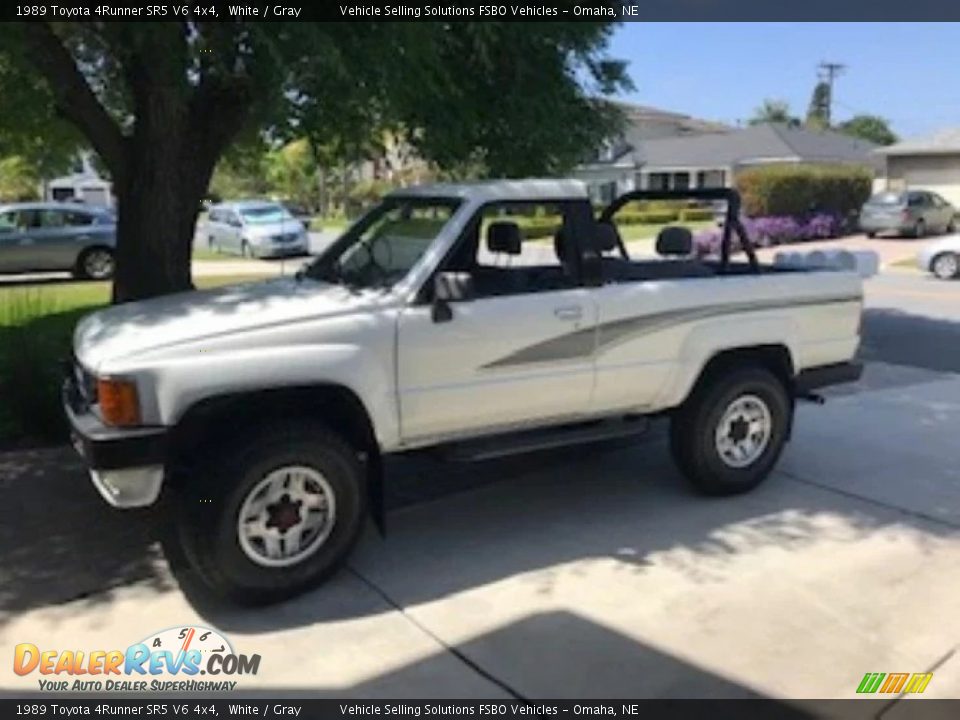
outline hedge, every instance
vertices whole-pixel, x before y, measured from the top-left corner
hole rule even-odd
[[[805,216],[815,211],[845,215],[858,211],[860,207],[870,196],[873,174],[869,168],[854,166],[843,166],[779,165],[749,169],[737,174],[736,183],[743,199],[743,213],[750,217],[765,216]]]
[[[679,216],[679,220],[684,222],[703,221],[712,220],[714,217],[714,211],[707,208],[689,208],[680,211]]]

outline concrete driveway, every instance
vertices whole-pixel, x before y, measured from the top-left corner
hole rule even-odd
[[[101,503],[68,448],[0,456],[0,649],[28,641],[45,648],[120,649],[156,630],[196,623],[219,628],[240,652],[261,654],[260,674],[240,680],[241,693],[410,698],[419,697],[708,697],[851,698],[866,672],[934,672],[924,697],[960,697],[960,615],[960,481],[955,434],[960,421],[960,356],[945,368],[927,361],[887,362],[890,344],[882,335],[869,337],[869,368],[860,383],[833,393],[824,407],[801,405],[795,435],[775,474],[754,493],[739,498],[705,499],[690,494],[668,459],[661,427],[639,444],[611,444],[471,466],[404,460],[390,463],[388,538],[369,530],[347,568],[326,586],[288,603],[259,611],[225,607],[205,595],[187,571],[172,571],[156,549],[160,520],[147,512],[113,512]],[[909,279],[869,286],[868,303],[878,314],[904,288]],[[36,676],[21,678],[0,664],[0,687],[10,693],[36,690]],[[929,319],[954,333],[959,318]],[[899,704],[886,715],[910,716]]]

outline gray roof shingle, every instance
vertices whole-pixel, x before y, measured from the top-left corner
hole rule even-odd
[[[807,162],[841,162],[875,164],[872,153],[877,147],[872,143],[831,131],[817,131],[774,124],[764,124],[721,133],[712,133],[685,137],[648,140],[638,148],[638,159],[645,165],[655,167],[727,166],[780,160]]]
[[[915,138],[911,138],[877,150],[878,153],[885,155],[939,154],[947,154],[960,153],[960,128],[946,128],[929,135]]]

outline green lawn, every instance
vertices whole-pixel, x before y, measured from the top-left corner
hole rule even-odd
[[[222,252],[205,248],[195,248],[192,253],[192,259],[195,261],[233,261],[237,260],[242,261],[250,260],[252,258],[246,258],[241,255]]]
[[[108,304],[110,296],[110,284],[105,282],[56,282],[19,286],[0,286],[0,425],[0,448],[6,446],[61,441],[65,439],[66,430],[59,401],[61,374],[60,360],[69,355],[72,333],[77,321],[86,314]],[[261,276],[245,276],[198,277],[195,284],[201,288],[265,279]]]
[[[678,222],[658,224],[635,224],[619,225],[618,228],[622,238],[626,242],[645,239],[651,239],[656,237],[663,228],[670,226],[680,226],[687,227],[693,232],[695,232],[716,227],[716,222],[712,220],[698,221]]]
[[[329,230],[335,232],[342,232],[350,225],[352,221],[343,217],[334,217],[326,218],[318,216],[313,218],[309,224],[309,229],[316,232]]]

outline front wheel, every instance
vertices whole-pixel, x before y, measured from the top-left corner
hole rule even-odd
[[[234,446],[225,449],[208,462],[201,478],[186,482],[178,522],[178,533],[184,554],[205,583],[218,594],[242,604],[265,604],[287,599],[319,584],[342,564],[360,536],[366,512],[365,475],[356,451],[340,436],[321,425],[307,422],[260,432],[238,452]]]
[[[707,495],[732,495],[746,492],[757,486],[770,472],[778,459],[787,438],[793,410],[792,403],[783,382],[776,375],[761,367],[751,367],[738,370],[731,370],[715,376],[697,389],[671,419],[670,444],[674,461],[696,490]]]
[[[83,251],[77,260],[74,274],[80,278],[94,280],[107,280],[113,277],[115,265],[113,252],[109,248],[103,247],[93,247]]]
[[[960,276],[960,256],[952,252],[944,252],[936,256],[931,265],[931,269],[933,273],[938,279],[947,280]]]

